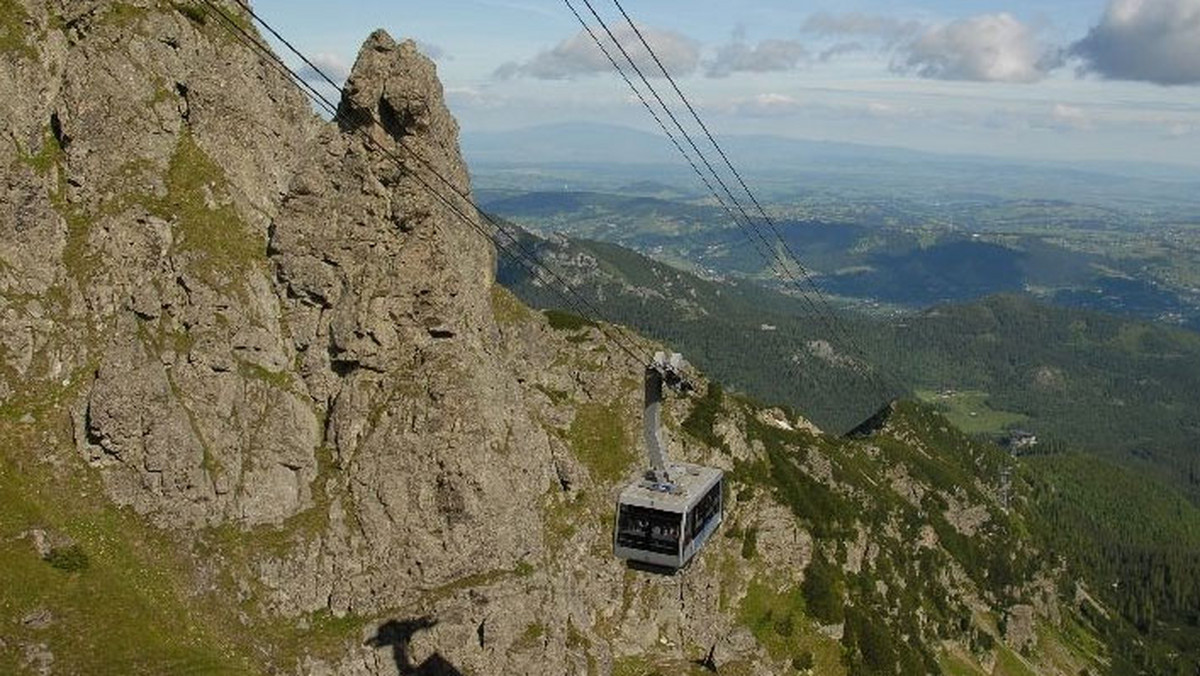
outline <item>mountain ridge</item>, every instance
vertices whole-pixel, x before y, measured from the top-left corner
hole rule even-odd
[[[1136,178],[1195,184],[1197,167],[1171,164],[1074,161],[1067,162],[972,154],[955,154],[924,151],[910,148],[751,133],[731,133],[718,136],[719,143],[737,153],[737,167],[747,162],[759,170],[773,165],[788,166],[784,160],[796,161],[796,166],[816,160],[839,160],[977,164],[989,164],[997,167],[1064,170],[1079,172],[1083,175]],[[570,163],[597,162],[639,164],[679,164],[680,159],[661,132],[644,130],[621,125],[589,122],[560,122],[497,131],[467,132],[463,138],[464,152],[473,164]],[[608,145],[583,142],[584,138],[606,138]],[[518,148],[530,148],[528,156]]]

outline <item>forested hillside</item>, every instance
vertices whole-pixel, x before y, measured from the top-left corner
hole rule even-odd
[[[845,431],[868,416],[886,400],[905,391],[920,391],[944,409],[974,423],[968,430],[1002,436],[1008,428],[1019,427],[1041,435],[1044,443],[1084,449],[1145,470],[1200,499],[1200,411],[1192,403],[1200,399],[1200,334],[1100,313],[1047,306],[1022,296],[1000,295],[972,304],[947,305],[890,320],[845,312],[832,324],[821,301],[786,296],[747,282],[705,280],[612,244],[581,240],[529,238],[526,242],[577,282],[578,288],[617,320],[680,347],[717,378],[760,399],[795,405],[824,429]],[[562,299],[527,281],[521,268],[502,266],[499,278],[536,306],[555,307]]]
[[[1088,455],[1073,453],[1023,457],[1023,479],[1029,487],[1036,534],[1049,551],[1081,572],[1084,578],[1093,582],[1095,591],[1136,628],[1136,633],[1124,630],[1082,598],[1077,598],[1077,606],[1092,627],[1120,647],[1114,673],[1137,673],[1138,668],[1156,673],[1192,676],[1200,667],[1200,509],[1156,482]]]

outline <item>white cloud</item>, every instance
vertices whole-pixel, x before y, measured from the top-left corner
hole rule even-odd
[[[894,42],[913,36],[922,30],[923,26],[915,21],[904,21],[884,16],[854,12],[842,14],[833,14],[826,12],[820,12],[809,17],[803,27],[804,31],[820,35],[838,36],[855,35],[875,37]]]
[[[940,25],[931,25],[884,16],[859,13],[836,14],[818,13],[808,18],[803,27],[806,32],[826,36],[855,36],[867,39],[892,55],[892,70],[932,79],[995,82],[1033,82],[1041,79],[1052,69],[1060,65],[1062,60],[1057,51],[1043,44],[1036,30],[1007,13],[979,15]],[[859,43],[835,44],[820,55],[820,60],[825,61],[841,53],[863,49]]]
[[[894,69],[934,79],[1026,83],[1041,80],[1059,61],[1052,51],[1041,45],[1034,30],[1007,13],[975,16],[927,29],[914,39],[902,46],[893,64]]]
[[[821,51],[817,58],[822,63],[827,63],[837,57],[847,54],[860,52],[865,49],[864,45],[858,42],[839,42]]]
[[[300,77],[305,81],[311,83],[325,83],[322,73],[337,83],[343,83],[349,75],[350,68],[345,59],[336,54],[322,52],[311,55],[310,60],[316,68],[306,65],[299,70]]]
[[[1073,45],[1070,52],[1084,61],[1081,69],[1111,79],[1146,81],[1166,85],[1200,84],[1200,0],[1111,0],[1099,24],[1091,29],[1086,37]]]
[[[718,48],[716,57],[706,65],[706,76],[719,78],[742,72],[760,73],[789,71],[810,60],[809,52],[800,42],[792,40],[765,40],[751,47],[739,32],[731,42]]]
[[[420,41],[416,41],[419,51],[425,55],[430,59],[436,61],[444,61],[453,60],[453,57],[443,48],[437,44]]]
[[[523,63],[511,62],[502,65],[493,74],[498,78],[528,77],[546,80],[566,80],[581,76],[612,72],[613,67],[586,31],[580,32]],[[639,29],[672,77],[686,75],[695,71],[699,62],[699,47],[696,42],[678,33],[641,26]],[[632,58],[634,62],[647,77],[661,77],[661,71],[636,34],[627,24],[612,29],[617,41]],[[628,70],[624,57],[604,29],[592,28],[596,35],[617,61]]]

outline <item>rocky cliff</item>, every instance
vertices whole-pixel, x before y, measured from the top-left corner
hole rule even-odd
[[[0,670],[63,673],[135,672],[585,674],[682,673],[710,652],[723,673],[933,671],[948,663],[1073,673],[1097,663],[1095,645],[1070,639],[1036,553],[1013,534],[1021,524],[998,508],[993,456],[908,410],[877,441],[828,440],[790,415],[719,394],[668,405],[673,454],[732,472],[725,533],[683,574],[664,576],[632,570],[610,557],[615,492],[637,472],[641,373],[595,326],[549,321],[494,285],[494,250],[466,200],[470,183],[432,61],[380,31],[367,38],[344,90],[338,124],[319,119],[293,86],[197,6],[185,2],[2,1],[0,100],[3,217],[0,221],[0,485],[4,490]]]

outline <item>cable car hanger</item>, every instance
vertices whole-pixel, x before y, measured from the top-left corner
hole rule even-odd
[[[723,472],[718,469],[694,464],[669,462],[661,434],[660,413],[665,386],[685,396],[696,389],[684,372],[688,366],[680,354],[657,352],[652,362],[645,367],[644,394],[643,437],[650,466],[641,477],[625,487],[619,496],[614,534],[614,555],[634,563],[676,570],[685,567],[701,549],[722,521],[723,505]]]

